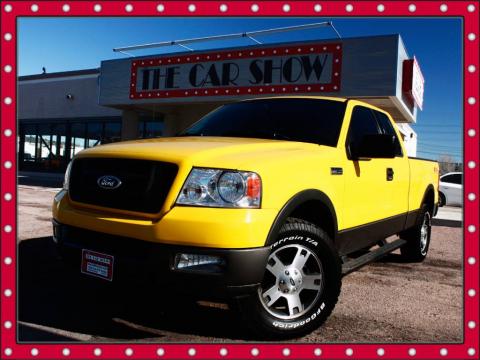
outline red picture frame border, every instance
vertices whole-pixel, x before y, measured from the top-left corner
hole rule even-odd
[[[391,359],[406,358],[437,359],[441,358],[454,359],[479,358],[479,186],[479,6],[478,1],[270,1],[155,1],[66,1],[1,1],[1,135],[1,176],[0,180],[1,200],[1,240],[0,247],[1,307],[0,354],[2,358],[17,359],[34,358],[43,359],[72,358],[76,359],[111,358],[163,358],[167,359],[182,358],[200,359],[233,358],[323,358],[336,359],[345,358],[366,359],[378,358]],[[464,310],[464,342],[457,344],[386,344],[382,343],[360,344],[298,344],[294,343],[198,344],[90,344],[76,343],[48,344],[18,343],[16,338],[17,318],[16,306],[17,228],[16,208],[17,200],[16,177],[16,109],[17,105],[16,76],[17,71],[16,24],[18,17],[29,17],[34,16],[89,16],[93,17],[106,16],[213,16],[229,17],[247,16],[258,17],[273,16],[296,17],[300,16],[385,17],[458,17],[463,19],[463,56],[464,152]]]

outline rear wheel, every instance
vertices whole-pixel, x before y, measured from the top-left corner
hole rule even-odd
[[[439,197],[438,206],[440,207],[444,207],[442,206],[446,205],[446,199],[445,195],[441,192],[439,192]]]
[[[419,218],[419,222],[417,225],[401,234],[399,236],[408,242],[400,249],[402,258],[407,261],[412,262],[422,262],[426,257],[429,247],[431,235],[431,214],[426,205],[423,205],[421,211]]]
[[[327,234],[315,225],[299,219],[289,218],[280,231],[277,241],[271,246],[271,253],[268,259],[264,278],[256,293],[242,300],[239,305],[244,319],[249,327],[260,337],[277,339],[297,337],[309,333],[317,328],[325,321],[332,311],[337,301],[340,292],[341,282],[341,264],[337,253]]]

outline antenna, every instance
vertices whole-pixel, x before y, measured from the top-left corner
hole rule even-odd
[[[332,22],[321,22],[319,23],[315,23],[298,25],[283,27],[261,30],[239,33],[228,34],[186,39],[143,44],[114,48],[113,51],[123,53],[132,56],[131,54],[126,53],[126,51],[172,46],[176,45],[184,48],[190,51],[194,51],[195,50],[185,45],[190,44],[209,41],[233,39],[238,38],[244,38],[246,37],[252,40],[258,44],[263,44],[254,37],[278,33],[312,29],[322,27],[331,27],[340,39],[341,37],[339,33],[334,26]]]

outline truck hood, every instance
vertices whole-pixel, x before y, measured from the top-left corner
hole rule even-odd
[[[282,160],[283,156],[290,157],[295,153],[316,150],[318,151],[319,145],[299,142],[262,139],[221,137],[172,137],[130,141],[109,144],[87,149],[79,153],[76,157],[103,157],[122,158],[155,160],[171,162],[186,165],[222,168],[235,168],[239,169],[247,165],[252,166],[262,158],[268,157],[270,161],[275,159]]]

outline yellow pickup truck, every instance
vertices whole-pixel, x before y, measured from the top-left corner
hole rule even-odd
[[[388,113],[361,101],[322,97],[277,97],[244,101],[225,105],[207,115],[176,137],[121,142],[88,149],[76,155],[66,171],[64,187],[56,196],[53,205],[54,239],[67,262],[75,265],[84,274],[115,283],[145,280],[164,297],[173,290],[204,300],[228,301],[238,309],[244,320],[258,336],[279,339],[303,335],[319,327],[332,312],[340,293],[342,276],[399,248],[404,261],[418,262],[424,260],[429,247],[432,217],[438,208],[438,163],[408,157],[400,134]]]

